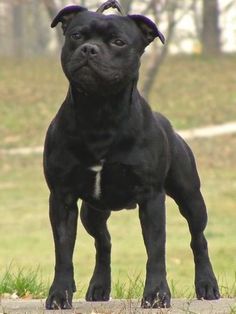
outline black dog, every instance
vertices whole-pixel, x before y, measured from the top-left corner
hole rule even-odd
[[[92,12],[79,6],[69,6],[60,11],[52,23],[53,28],[60,21],[66,38],[61,57],[63,70],[70,83],[68,93],[64,102],[49,128],[46,138],[44,156],[44,166],[46,179],[50,190],[50,218],[54,236],[56,261],[54,280],[50,289],[46,304],[46,308],[71,308],[72,296],[76,289],[73,274],[72,257],[76,235],[78,211],[77,202],[79,198],[83,200],[80,214],[82,222],[89,234],[95,239],[96,255],[96,263],[86,296],[87,301],[104,301],[109,300],[111,285],[110,255],[111,251],[110,237],[106,223],[111,211],[139,206],[139,216],[148,257],[146,269],[146,279],[142,302],[142,307],[169,307],[171,294],[166,279],[165,252],[165,194],[171,196],[179,206],[181,214],[187,219],[191,236],[191,247],[193,252],[195,265],[195,284],[197,297],[211,300],[219,298],[219,290],[208,255],[207,242],[203,234],[207,221],[206,209],[200,190],[200,183],[193,155],[190,149],[180,136],[175,133],[167,119],[158,113],[153,113],[148,105],[138,92],[137,87],[140,58],[148,44],[158,37],[164,42],[164,38],[152,21],[142,15],[117,16]]]

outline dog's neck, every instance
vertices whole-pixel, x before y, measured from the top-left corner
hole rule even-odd
[[[105,93],[103,96],[95,94],[87,94],[79,90],[74,86],[70,83],[69,92],[70,102],[72,105],[78,119],[89,123],[91,127],[95,123],[94,127],[98,123],[103,122],[102,124],[106,123],[109,128],[110,123],[114,125],[129,116],[129,112],[131,105],[132,107],[133,98],[137,91],[136,83],[131,82],[125,89],[115,94],[109,94],[109,90],[106,95]]]
[[[134,106],[138,103],[135,99],[139,96],[136,85],[130,84],[123,92],[111,97],[98,97],[94,95],[86,95],[70,85],[65,108],[70,111],[69,115],[70,119],[65,121],[64,128],[67,128],[67,133],[74,136],[80,143],[79,147],[84,147],[83,149],[85,153],[85,160],[82,160],[82,163],[94,164],[106,159],[115,142],[119,142],[119,135],[124,132],[130,134],[129,130],[126,130],[127,122],[132,115],[131,111],[135,110]],[[72,116],[74,120],[70,120]],[[72,140],[71,135],[70,138]]]

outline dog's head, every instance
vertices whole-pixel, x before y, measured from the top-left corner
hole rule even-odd
[[[139,15],[120,16],[118,15],[105,15],[100,13],[88,11],[87,9],[76,5],[66,7],[60,11],[50,26],[54,27],[61,21],[65,40],[61,58],[64,72],[70,82],[77,86],[78,89],[87,93],[101,93],[103,89],[107,93],[117,92],[129,84],[129,82],[138,78],[139,60],[146,46],[150,43],[158,36],[164,44],[164,37],[153,22],[145,16]]]

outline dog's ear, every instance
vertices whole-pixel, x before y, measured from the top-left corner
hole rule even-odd
[[[65,34],[66,29],[70,22],[73,18],[78,12],[87,11],[87,9],[81,6],[77,5],[71,5],[67,6],[58,12],[58,13],[53,20],[51,24],[51,26],[52,28],[56,26],[60,21],[62,24],[63,33]]]
[[[164,35],[160,32],[155,23],[145,16],[141,15],[128,15],[128,17],[132,19],[136,24],[142,32],[147,42],[147,46],[150,43],[157,37],[160,39],[163,44],[165,43],[165,39]]]

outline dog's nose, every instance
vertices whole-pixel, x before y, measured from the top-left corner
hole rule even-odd
[[[80,53],[84,56],[91,57],[96,57],[98,55],[99,51],[99,47],[95,44],[85,43],[87,44],[83,44],[80,49]]]

